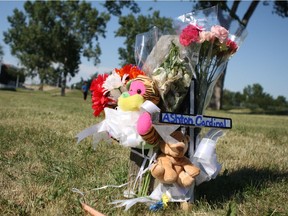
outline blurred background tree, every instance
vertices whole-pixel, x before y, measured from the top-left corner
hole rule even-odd
[[[4,55],[4,53],[2,45],[0,43],[0,64],[2,60],[2,59]]]
[[[28,1],[24,3],[24,12],[17,9],[13,10],[13,15],[8,17],[10,27],[4,34],[4,42],[9,45],[13,55],[17,58],[24,67],[30,77],[39,76],[41,83],[53,83],[62,87],[61,95],[65,95],[65,90],[67,78],[73,77],[78,73],[81,56],[85,57],[89,60],[92,59],[95,65],[100,63],[101,48],[99,42],[100,37],[106,38],[106,26],[110,19],[111,15],[119,17],[119,28],[115,33],[115,37],[125,37],[124,46],[119,48],[119,58],[121,61],[121,65],[128,63],[135,63],[134,49],[135,43],[135,37],[137,34],[149,31],[153,26],[157,26],[162,32],[169,32],[172,26],[171,18],[161,17],[159,11],[154,11],[150,8],[151,13],[146,16],[139,15],[140,9],[135,1],[117,1],[107,1],[103,2],[104,8],[108,11],[100,13],[97,9],[92,7],[90,2],[76,1]],[[195,1],[191,3],[191,10],[210,7],[217,4],[222,9],[223,13],[220,19],[226,19],[225,14],[228,14],[234,19],[246,27],[260,1],[251,1],[247,9],[242,18],[238,14],[239,1]],[[211,102],[211,107],[218,109],[222,106],[221,102],[222,98],[226,69],[224,74],[219,80],[215,88],[215,93]],[[263,1],[263,5],[273,4],[273,13],[284,18],[288,17],[288,1]],[[124,16],[122,14],[124,8],[132,12]]]
[[[13,54],[20,60],[21,64],[25,66],[32,76],[38,74],[42,85],[48,79],[53,67],[57,67],[53,72],[58,72],[61,79],[61,96],[65,95],[66,80],[68,75],[72,77],[77,73],[81,54],[89,59],[93,57],[95,65],[99,63],[99,56],[101,52],[100,46],[98,40],[99,37],[105,37],[106,22],[111,18],[108,13],[99,13],[96,9],[92,7],[90,3],[75,1],[37,1],[33,2],[27,1],[24,5],[24,12],[15,9],[13,15],[8,17],[11,27],[8,31],[4,33],[4,39],[5,43],[9,44]]]
[[[74,77],[78,71],[80,62],[81,55],[89,59],[93,59],[95,65],[99,64],[101,52],[99,41],[99,37],[105,37],[107,23],[110,19],[109,13],[105,12],[100,13],[96,8],[92,8],[91,3],[75,1],[27,1],[24,5],[24,12],[17,9],[13,10],[13,15],[7,18],[11,26],[4,34],[4,42],[9,45],[12,51],[12,55],[16,56],[32,77],[38,75],[42,84],[49,82],[51,78],[55,80],[55,75],[50,74],[58,73],[58,80],[61,79],[61,95],[65,96],[65,89],[68,76]],[[120,15],[121,9],[127,7],[137,11],[137,6],[133,1],[125,2],[116,1],[112,2],[107,2],[107,10]]]
[[[263,87],[260,84],[256,83],[251,85],[247,85],[242,92],[234,92],[224,89],[223,94],[223,108],[228,110],[232,109],[241,109],[246,108],[250,109],[252,113],[283,114],[288,114],[288,102],[284,96],[279,96],[275,99],[269,94],[264,91]]]
[[[136,35],[142,33],[146,32],[150,30],[155,26],[161,30],[159,31],[168,33],[172,31],[172,19],[160,16],[160,11],[154,11],[151,16],[150,14],[146,16],[142,15],[137,16],[137,17],[133,14],[129,14],[125,16],[120,16],[118,21],[120,26],[118,30],[114,33],[116,37],[124,37],[125,39],[124,43],[125,47],[121,47],[118,49],[119,57],[122,66],[128,63],[135,64],[135,56],[134,52],[135,46],[135,41]]]

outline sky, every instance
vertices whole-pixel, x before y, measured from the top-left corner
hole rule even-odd
[[[241,93],[246,86],[258,83],[262,86],[265,92],[270,94],[275,98],[280,95],[288,98],[288,18],[284,18],[272,13],[272,1],[267,7],[260,3],[249,22],[247,27],[248,35],[238,51],[231,59],[229,63],[224,85],[224,88],[234,92],[238,91]],[[118,54],[118,48],[123,46],[124,38],[114,37],[114,33],[119,27],[117,17],[112,17],[107,26],[106,39],[100,39],[100,43],[102,54],[100,57],[101,63],[95,67],[92,61],[88,62],[87,60],[82,58],[79,72],[75,77],[70,80],[68,84],[72,84],[79,81],[81,77],[85,80],[97,72],[102,73],[108,72],[115,68],[119,68],[120,61]],[[160,11],[160,16],[175,18],[192,10],[193,3],[189,1],[155,1],[137,1],[143,15],[147,14],[150,7]],[[3,32],[8,30],[10,26],[7,20],[7,16],[12,16],[14,7],[24,12],[23,5],[25,1],[4,1],[0,0],[0,43],[4,49],[4,55],[3,62],[17,66],[18,60],[11,56],[9,47],[3,42]],[[242,1],[239,7],[240,17],[242,17],[251,1]],[[93,7],[97,8],[97,10],[102,11],[101,1],[91,1]],[[37,80],[29,80],[28,78],[27,82],[37,82]]]

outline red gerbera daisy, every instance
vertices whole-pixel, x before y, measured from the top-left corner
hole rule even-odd
[[[97,116],[101,115],[100,114],[104,109],[104,108],[108,106],[108,105],[112,100],[104,93],[105,89],[102,86],[104,82],[107,78],[110,75],[106,74],[100,74],[102,75],[98,75],[98,77],[93,80],[91,84],[90,90],[92,93],[92,107],[94,111],[94,115]]]

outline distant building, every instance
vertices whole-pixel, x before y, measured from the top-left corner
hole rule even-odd
[[[2,63],[4,64],[1,64],[0,75],[0,89],[16,89],[17,87],[21,87],[25,80],[25,76],[23,72],[18,68],[12,65],[6,64]]]

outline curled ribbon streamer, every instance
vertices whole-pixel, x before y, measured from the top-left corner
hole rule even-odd
[[[131,149],[131,153],[132,152],[136,154],[141,157],[148,159],[149,159],[149,157],[145,155],[144,154],[144,153],[141,154],[133,149]]]
[[[134,183],[133,190],[134,192],[137,182],[138,181],[139,181],[139,185],[141,188],[141,185],[142,177],[144,173],[143,174],[144,167],[147,161],[147,157],[146,159],[145,157],[142,163],[136,178]]]
[[[157,201],[158,200],[154,200],[149,197],[139,197],[137,198],[125,200],[117,200],[110,203],[111,204],[119,204],[114,207],[121,207],[125,206],[125,211],[129,210],[132,206],[139,202],[144,203],[156,203]]]
[[[151,148],[148,153],[148,156],[146,156],[143,154],[141,155],[137,152],[133,150],[133,152],[134,152],[144,158],[143,162],[142,163],[138,173],[135,179],[134,186],[133,185],[133,190],[135,190],[136,185],[139,180],[140,184],[142,182],[142,178],[145,173],[149,170],[156,156],[156,153],[153,154],[153,150]],[[145,165],[147,161],[148,159],[149,161],[149,163],[146,169],[144,169]]]
[[[150,196],[144,197],[139,197],[131,199],[125,200],[116,200],[110,203],[111,204],[116,204],[115,208],[116,207],[121,207],[125,206],[125,211],[129,210],[132,206],[139,202],[152,204],[157,202],[162,199],[163,194],[168,194],[169,196],[169,201],[172,202],[185,202],[189,200],[190,200],[190,198],[189,193],[191,189],[194,189],[194,186],[189,188],[183,188],[179,186],[176,184],[171,185],[165,184],[160,183],[154,190],[151,194]]]
[[[106,121],[103,121],[99,123],[90,127],[85,129],[76,135],[77,140],[77,144],[83,140],[85,138],[92,135],[97,132],[99,133],[102,132],[106,131],[105,122]]]
[[[129,182],[119,185],[108,185],[98,188],[90,189],[93,191],[95,191],[105,189],[109,187],[118,188],[120,188],[129,184]]]
[[[71,191],[79,194],[83,197],[84,197],[84,192],[83,192],[76,188],[72,188]]]

